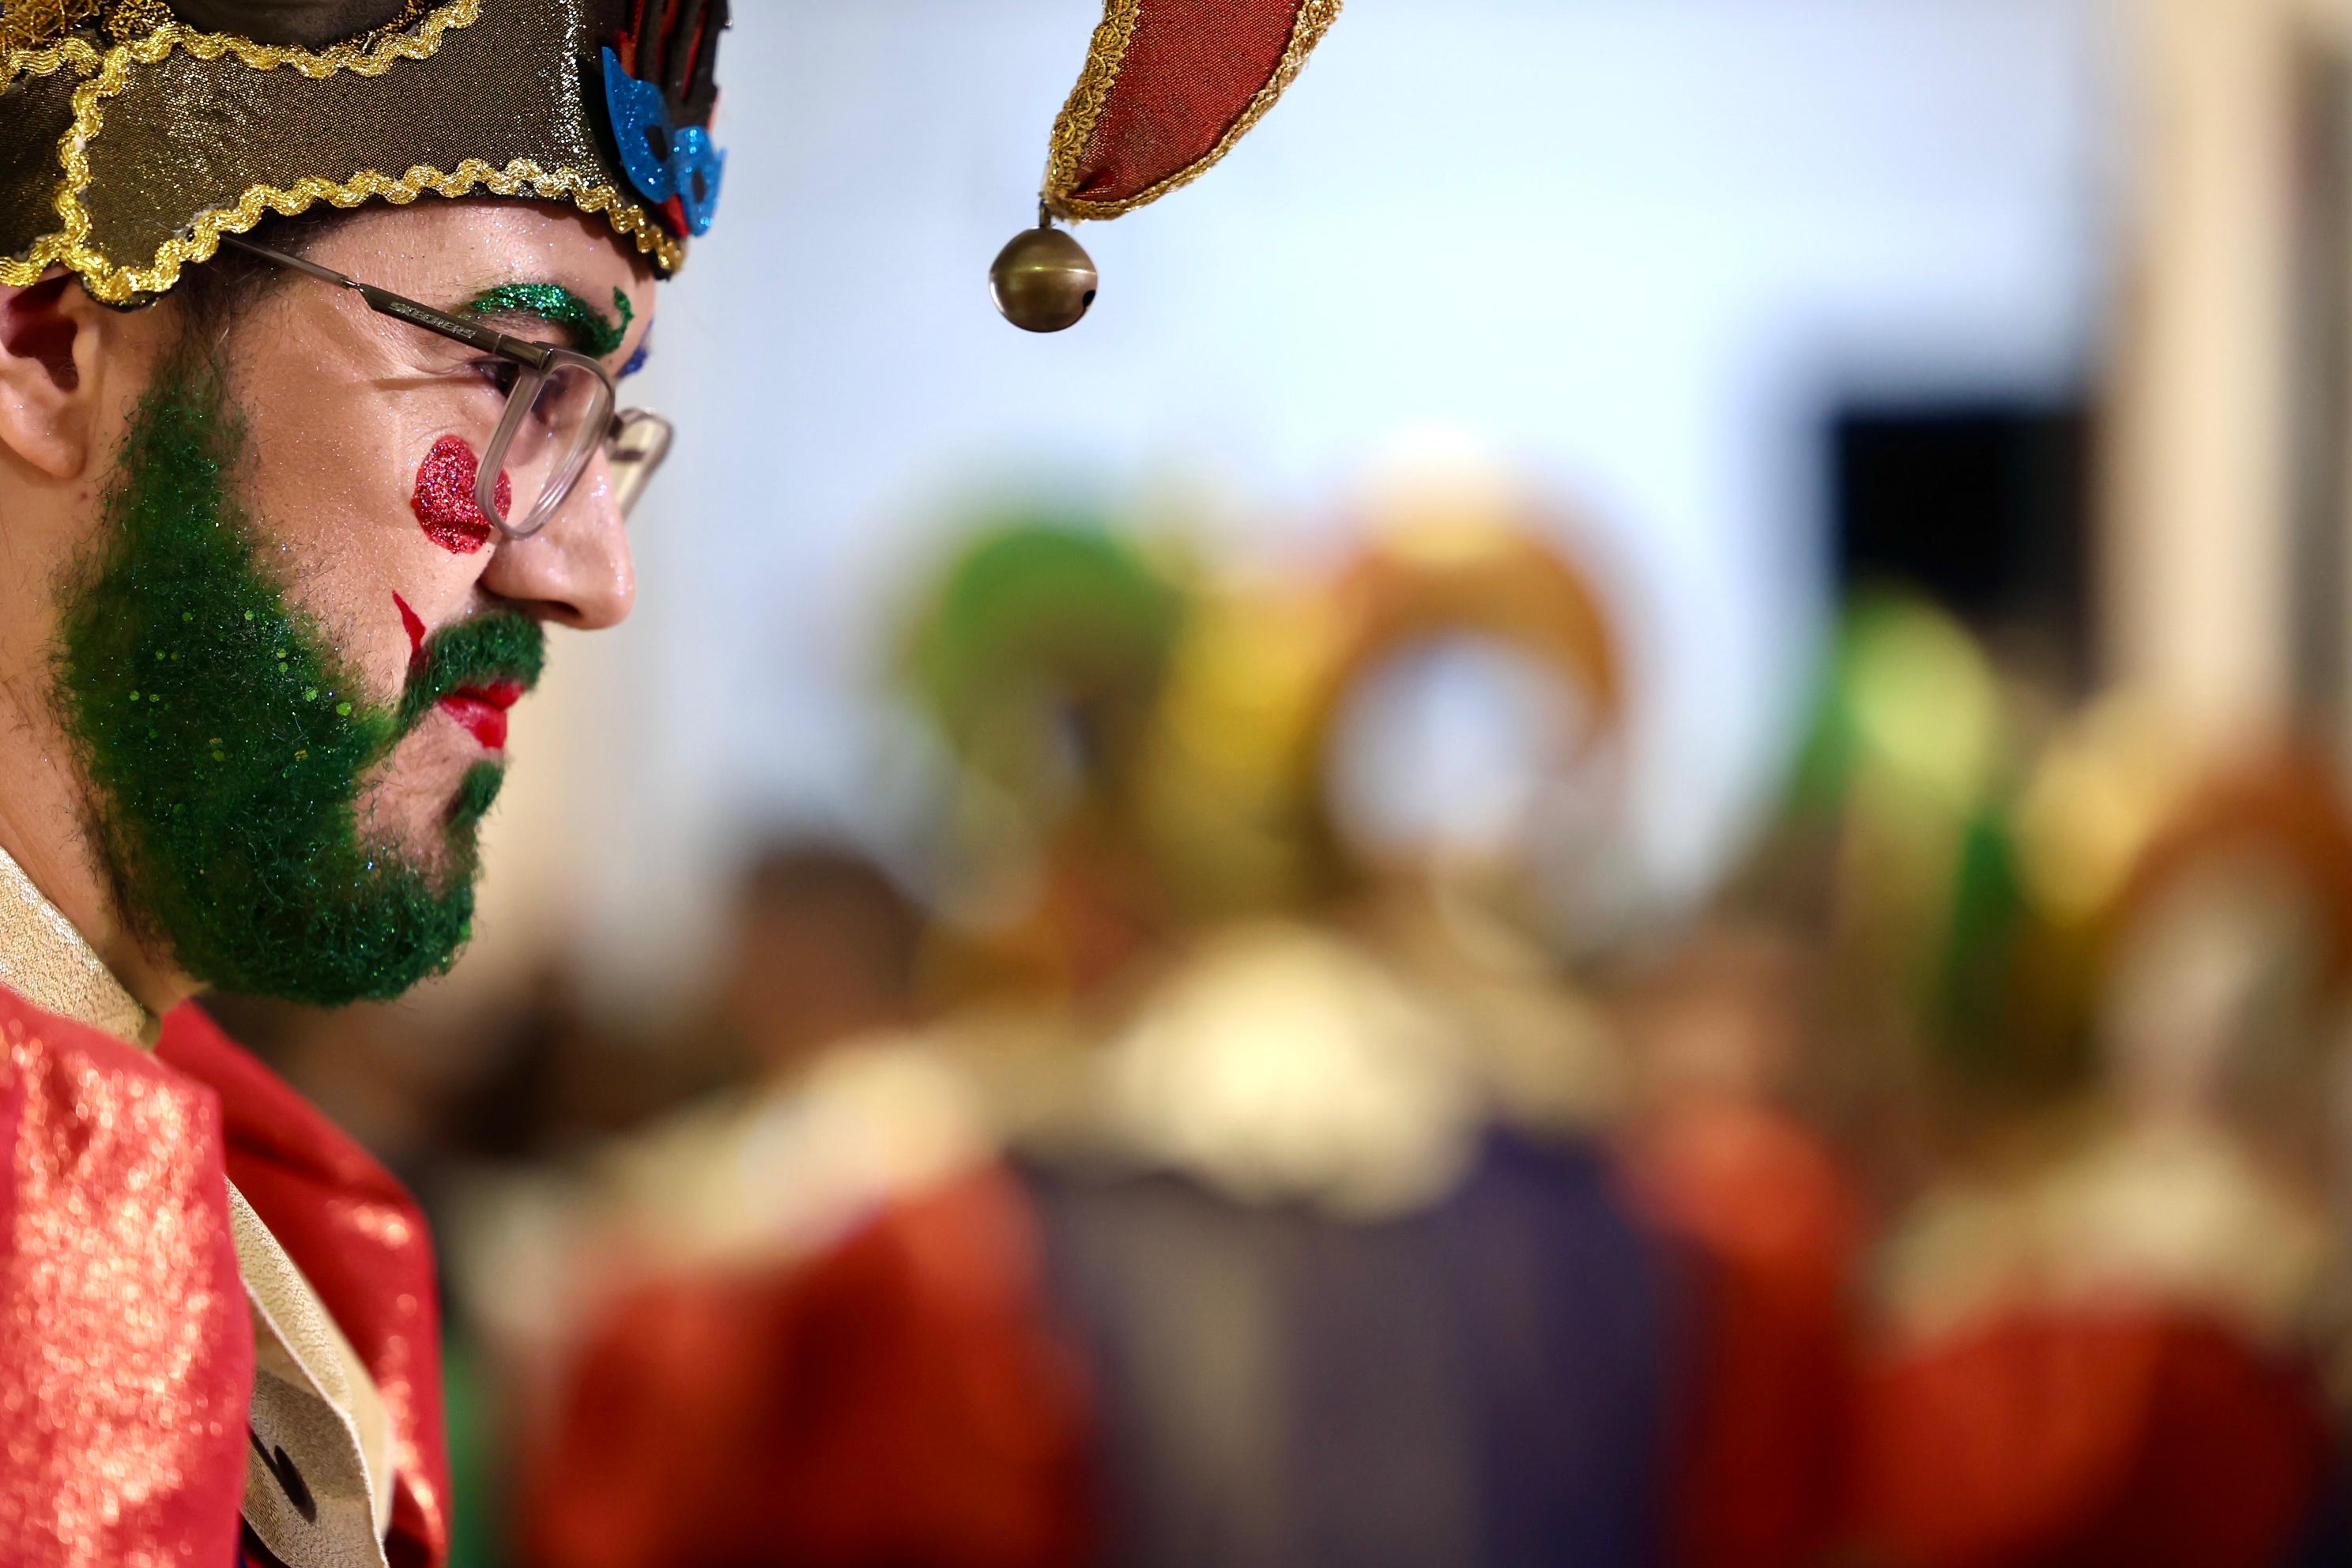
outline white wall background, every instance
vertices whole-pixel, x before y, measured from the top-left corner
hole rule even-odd
[[[1633,759],[1641,857],[1669,891],[1701,884],[1773,783],[1816,647],[1822,605],[1819,419],[1837,395],[1859,389],[2059,393],[2089,374],[2107,287],[2107,81],[2092,0],[1356,0],[1282,107],[1211,177],[1137,216],[1081,230],[1106,279],[1094,316],[1060,338],[1030,338],[998,320],[984,294],[988,259],[1031,213],[1047,132],[1099,8],[1083,0],[742,0],[723,62],[727,190],[717,225],[661,303],[653,364],[633,388],[678,419],[682,438],[637,530],[643,597],[632,625],[598,638],[559,638],[549,687],[517,714],[515,777],[495,827],[483,942],[458,979],[493,977],[547,943],[584,942],[600,995],[651,1006],[689,981],[730,854],[747,828],[781,820],[873,828],[905,805],[906,747],[871,707],[894,605],[975,485],[1048,477],[1113,501],[1171,489],[1216,498],[1225,534],[1278,549],[1328,540],[1336,503],[1386,456],[1436,431],[1469,434],[1580,505],[1630,618],[1643,721]]]

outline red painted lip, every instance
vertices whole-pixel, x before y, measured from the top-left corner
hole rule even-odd
[[[442,699],[437,706],[467,731],[486,751],[502,751],[507,742],[508,710],[525,692],[520,680],[505,679],[463,689]]]

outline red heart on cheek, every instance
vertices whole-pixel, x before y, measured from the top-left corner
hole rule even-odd
[[[476,501],[475,490],[480,459],[467,442],[452,433],[437,439],[419,468],[411,506],[428,537],[444,549],[461,556],[478,552],[489,539],[494,529]],[[511,483],[503,470],[497,479],[496,499],[502,514],[511,515]]]

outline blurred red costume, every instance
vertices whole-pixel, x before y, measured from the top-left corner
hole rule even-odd
[[[1704,1261],[1697,1400],[1682,1460],[1675,1561],[1694,1566],[1820,1562],[1840,1541],[1906,1568],[2258,1568],[2290,1561],[2329,1481],[2336,1434],[2315,1367],[2297,1354],[2264,1351],[2235,1326],[2182,1305],[2015,1304],[1897,1348],[1862,1349],[1850,1299],[1862,1234],[1856,1207],[1824,1152],[1793,1125],[1755,1107],[1687,1102],[1634,1139],[1633,1173],[1657,1222],[1696,1245]]]
[[[2049,951],[2039,1012],[2017,1009],[2022,1040],[2098,1039],[2117,1125],[2075,1126],[2059,1144],[2029,1120],[2003,1131],[2065,1152],[2031,1182],[1953,1181],[1972,1220],[1958,1290],[1933,1292],[1932,1313],[1896,1328],[1866,1369],[1859,1406],[1854,1533],[1884,1556],[1921,1568],[2240,1568],[2347,1559],[2334,1520],[2342,1411],[2330,1408],[2328,1363],[2336,1351],[2336,1222],[2255,1150],[2293,1142],[2284,1131],[2252,1131],[2213,1111],[2228,1103],[2223,1061],[2294,1047],[2299,1099],[2323,1097],[2332,1030],[2297,1046],[2290,1012],[2273,998],[2257,1007],[2224,990],[2148,990],[2157,979],[2211,973],[2215,924],[2179,924],[2183,909],[2230,911],[2229,928],[2260,929],[2227,900],[2277,872],[2311,897],[2297,931],[2321,962],[2271,956],[2230,983],[2253,995],[2307,986],[2323,1016],[2352,986],[2352,835],[2329,768],[2305,755],[2256,753],[2237,759],[2182,797],[2115,889],[2090,935],[2026,927]],[[2182,1035],[2154,1030],[2158,1015],[2204,1049],[2223,1046],[2192,1091],[2134,1058],[2180,1054]],[[2125,728],[2087,756],[2116,777],[2148,765],[2137,731]],[[2150,1193],[2163,1194],[2161,1229],[2150,1224]]]
[[[562,1568],[695,1568],[784,1562],[818,1568],[1070,1568],[1092,1559],[1085,1407],[1076,1366],[1044,1331],[1034,1218],[1003,1169],[986,1165],[943,1186],[889,1202],[838,1245],[814,1257],[662,1281],[628,1297],[597,1329],[574,1370],[557,1431],[535,1467],[528,1511],[530,1560]]]
[[[447,1467],[443,1439],[437,1309],[429,1242],[415,1205],[388,1173],[189,1005],[170,1015],[152,1055],[0,990],[0,1306],[9,1321],[0,1346],[0,1560],[14,1567],[236,1563],[248,1469],[247,1407],[255,1377],[255,1335],[230,1226],[228,1184],[235,1184],[307,1278],[380,1386],[399,1465],[387,1558],[394,1568],[436,1568],[446,1555]]]
[[[1736,1096],[1694,1094],[1640,1124],[1628,1141],[1629,1174],[1650,1218],[1697,1255],[1699,1284],[1691,1385],[1678,1457],[1672,1561],[1687,1568],[1790,1568],[1821,1561],[1837,1539],[1857,1360],[1852,1289],[1864,1232],[1859,1206],[1828,1151],[1791,1118]]]
[[[1857,1491],[1861,1538],[1903,1563],[1945,1568],[2256,1568],[2289,1561],[2325,1489],[2335,1449],[2320,1384],[2306,1365],[2262,1354],[2232,1329],[2183,1311],[2021,1310],[1938,1339],[1878,1363],[1864,1383]]]

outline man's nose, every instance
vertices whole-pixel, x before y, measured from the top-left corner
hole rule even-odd
[[[584,631],[613,626],[625,619],[634,604],[635,587],[633,559],[622,515],[615,501],[609,460],[601,450],[594,455],[558,511],[538,532],[523,540],[500,539],[481,583],[486,590],[550,620]]]

